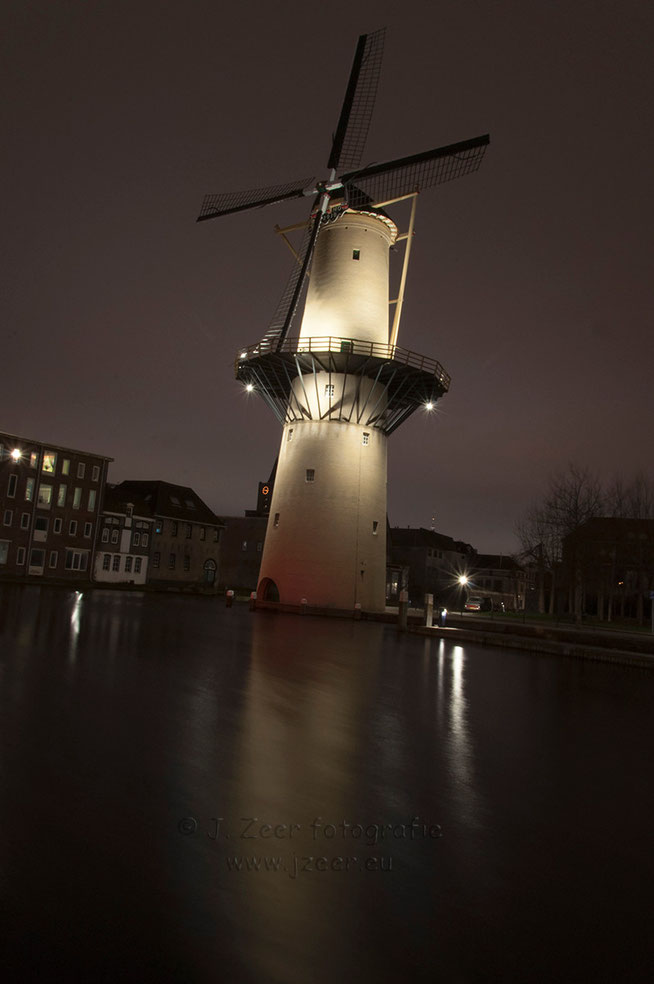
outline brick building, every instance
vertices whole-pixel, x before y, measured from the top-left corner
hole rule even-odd
[[[222,522],[192,489],[161,481],[126,481],[112,487],[112,502],[132,503],[142,522],[152,519],[152,531],[138,530],[132,525],[132,547],[137,530],[142,534],[147,531],[149,554],[147,582],[159,587],[217,587],[221,534],[224,527]]]
[[[113,485],[107,485],[104,498],[104,505],[98,529],[94,575],[94,579],[99,582],[145,584],[148,577],[149,558],[154,520],[149,504],[138,494],[120,494]]]
[[[96,532],[108,466],[112,458],[51,443],[44,443],[6,433],[0,433],[0,577],[26,577],[75,583],[89,581],[93,567]]]

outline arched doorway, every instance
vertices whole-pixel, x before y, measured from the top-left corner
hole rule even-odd
[[[279,602],[280,600],[278,588],[275,582],[269,578],[263,578],[258,587],[257,596],[260,600],[271,602]]]
[[[215,561],[211,559],[205,561],[203,569],[204,575],[203,579],[206,584],[213,585],[216,579],[217,565]]]

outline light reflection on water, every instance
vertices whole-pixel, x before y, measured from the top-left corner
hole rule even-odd
[[[654,744],[652,676],[635,671],[398,634],[393,626],[250,613],[242,606],[227,610],[215,599],[4,587],[0,612],[2,686],[0,690],[0,767],[8,808],[0,861],[6,873],[13,931],[23,945],[34,935],[73,979],[141,979],[178,979],[282,982],[559,979],[563,953],[566,974],[581,980],[596,963],[625,980],[649,947],[647,912],[636,905],[637,889],[651,866],[647,749]],[[240,873],[227,870],[226,856],[255,850],[279,856],[393,856],[393,872]],[[318,816],[324,823],[407,824],[414,816],[443,825],[441,840],[386,840],[377,844],[313,837],[309,825]],[[240,816],[274,824],[301,825],[294,839],[249,843],[239,837]],[[211,817],[222,817],[231,840],[210,838]],[[177,828],[181,817],[197,817],[198,833],[184,837]],[[627,963],[611,950],[616,938],[630,941]],[[70,924],[80,928],[75,946],[67,944]]]

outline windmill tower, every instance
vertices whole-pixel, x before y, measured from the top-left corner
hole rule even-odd
[[[290,277],[270,327],[259,343],[241,348],[236,361],[236,378],[261,395],[282,424],[283,430],[258,587],[261,599],[352,611],[356,603],[369,612],[385,610],[387,437],[420,406],[430,409],[449,387],[450,378],[438,361],[399,347],[397,340],[418,195],[423,190],[477,170],[490,139],[487,135],[413,156],[359,168],[374,105],[382,58],[384,30],[360,37],[328,163],[329,179],[318,183],[312,178],[247,192],[205,196],[198,222],[307,195],[314,198],[312,208]],[[398,298],[389,299],[389,248],[402,239],[406,244]],[[412,203],[408,232],[402,236],[385,209],[405,199]],[[290,331],[307,278],[308,286],[299,334]],[[299,227],[276,228],[289,244],[286,234]],[[395,307],[390,326],[389,307]]]

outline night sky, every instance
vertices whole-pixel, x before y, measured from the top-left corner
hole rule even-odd
[[[269,477],[281,428],[261,399],[245,394],[232,375],[238,347],[254,343],[265,333],[293,261],[272,228],[304,218],[306,201],[195,224],[203,195],[326,175],[325,167],[358,35],[387,26],[384,67],[364,162],[387,160],[490,132],[491,144],[479,172],[421,195],[399,345],[438,359],[452,376],[451,390],[431,416],[419,410],[389,442],[389,516],[392,525],[432,526],[483,551],[514,551],[514,522],[541,493],[549,475],[574,461],[609,479],[651,469],[654,347],[652,328],[654,7],[643,0],[578,0],[568,4],[526,0],[344,3],[222,4],[213,0],[5,0],[0,26],[2,90],[2,410],[0,429],[114,457],[110,479],[161,479],[192,486],[219,515],[238,515],[256,504],[257,482]]]

